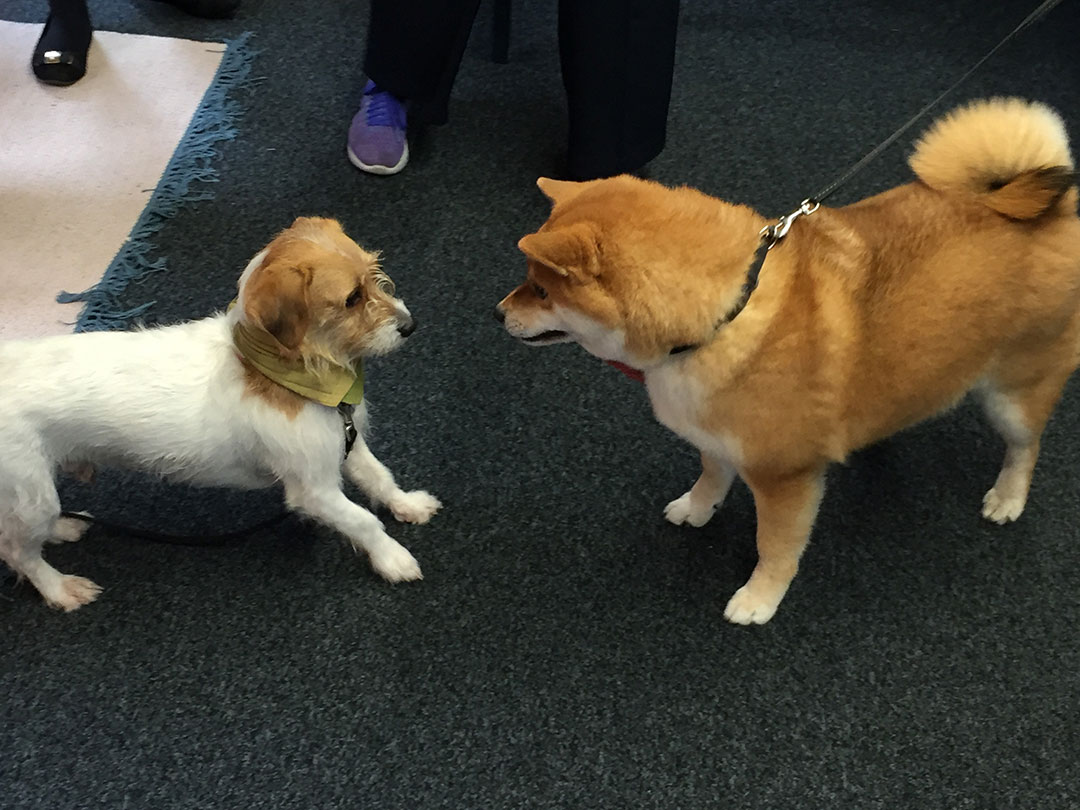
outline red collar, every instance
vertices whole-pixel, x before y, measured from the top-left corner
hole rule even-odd
[[[606,360],[606,363],[617,369],[631,379],[640,382],[644,383],[644,376],[642,371],[631,367],[618,361]]]

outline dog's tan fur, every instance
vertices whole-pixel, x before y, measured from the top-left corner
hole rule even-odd
[[[243,305],[248,322],[275,338],[283,358],[302,361],[315,371],[330,364],[349,367],[366,351],[370,337],[379,327],[396,319],[392,283],[380,268],[378,255],[365,250],[345,234],[338,220],[319,217],[299,217],[267,246],[265,256],[248,277]],[[269,380],[244,360],[247,390],[293,418],[304,408],[308,400]]]
[[[939,121],[921,140],[910,162],[919,180],[842,208],[824,208],[795,222],[787,238],[770,252],[747,308],[730,323],[716,327],[738,298],[765,219],[752,211],[685,188],[673,189],[627,176],[581,184],[539,181],[555,205],[544,227],[519,242],[529,261],[529,279],[498,306],[512,335],[541,343],[575,339],[595,354],[642,369],[657,418],[702,449],[703,474],[691,490],[668,506],[668,519],[702,525],[739,474],[752,489],[757,509],[759,562],[749,581],[732,598],[725,615],[736,623],[763,622],[771,618],[796,572],[821,497],[825,467],[855,450],[948,408],[975,387],[983,392],[991,419],[1007,442],[1006,460],[995,485],[986,496],[984,515],[998,522],[1015,519],[1024,505],[1044,426],[1080,356],[1080,230],[1071,158],[1060,118],[1043,106],[1013,99],[975,103]],[[699,348],[675,355],[670,349],[687,343]]]

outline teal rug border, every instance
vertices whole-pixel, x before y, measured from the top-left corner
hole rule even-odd
[[[167,221],[185,204],[213,198],[214,194],[208,185],[219,181],[213,163],[222,142],[234,139],[237,133],[235,125],[245,108],[235,98],[235,90],[251,87],[249,79],[252,63],[257,53],[249,47],[252,32],[247,32],[225,42],[225,52],[217,71],[150,199],[123,245],[97,284],[79,293],[61,292],[56,299],[60,303],[81,302],[85,304],[75,325],[75,332],[103,331],[125,327],[152,307],[156,301],[150,301],[133,308],[123,309],[119,300],[129,284],[166,269],[166,259],[150,257],[155,251],[154,238]]]

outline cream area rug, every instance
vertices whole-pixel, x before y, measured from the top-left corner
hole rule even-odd
[[[0,340],[71,332],[88,300],[60,304],[56,297],[64,291],[79,293],[99,283],[122,252],[165,173],[217,75],[226,51],[226,44],[94,31],[86,76],[70,87],[52,87],[37,82],[28,63],[42,26],[0,21]]]

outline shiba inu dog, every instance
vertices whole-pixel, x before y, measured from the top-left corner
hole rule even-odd
[[[622,365],[643,378],[657,419],[701,451],[702,475],[688,492],[666,505],[666,519],[699,527],[708,521],[738,475],[748,484],[756,503],[758,562],[751,578],[729,600],[724,614],[732,623],[765,623],[774,615],[797,570],[820,503],[826,466],[865,446],[946,409],[974,388],[983,398],[990,421],[1007,443],[1003,468],[984,498],[983,516],[998,523],[1015,520],[1024,508],[1044,426],[1080,356],[1080,225],[1073,163],[1062,120],[1046,106],[1017,99],[992,99],[957,109],[928,128],[909,161],[917,180],[845,207],[820,209],[797,220],[760,266],[760,282],[753,292],[747,281],[767,219],[750,209],[687,188],[670,188],[629,176],[579,183],[540,179],[537,184],[554,205],[546,223],[518,243],[528,260],[528,278],[496,307],[508,333],[531,346],[574,341],[599,358]]]

